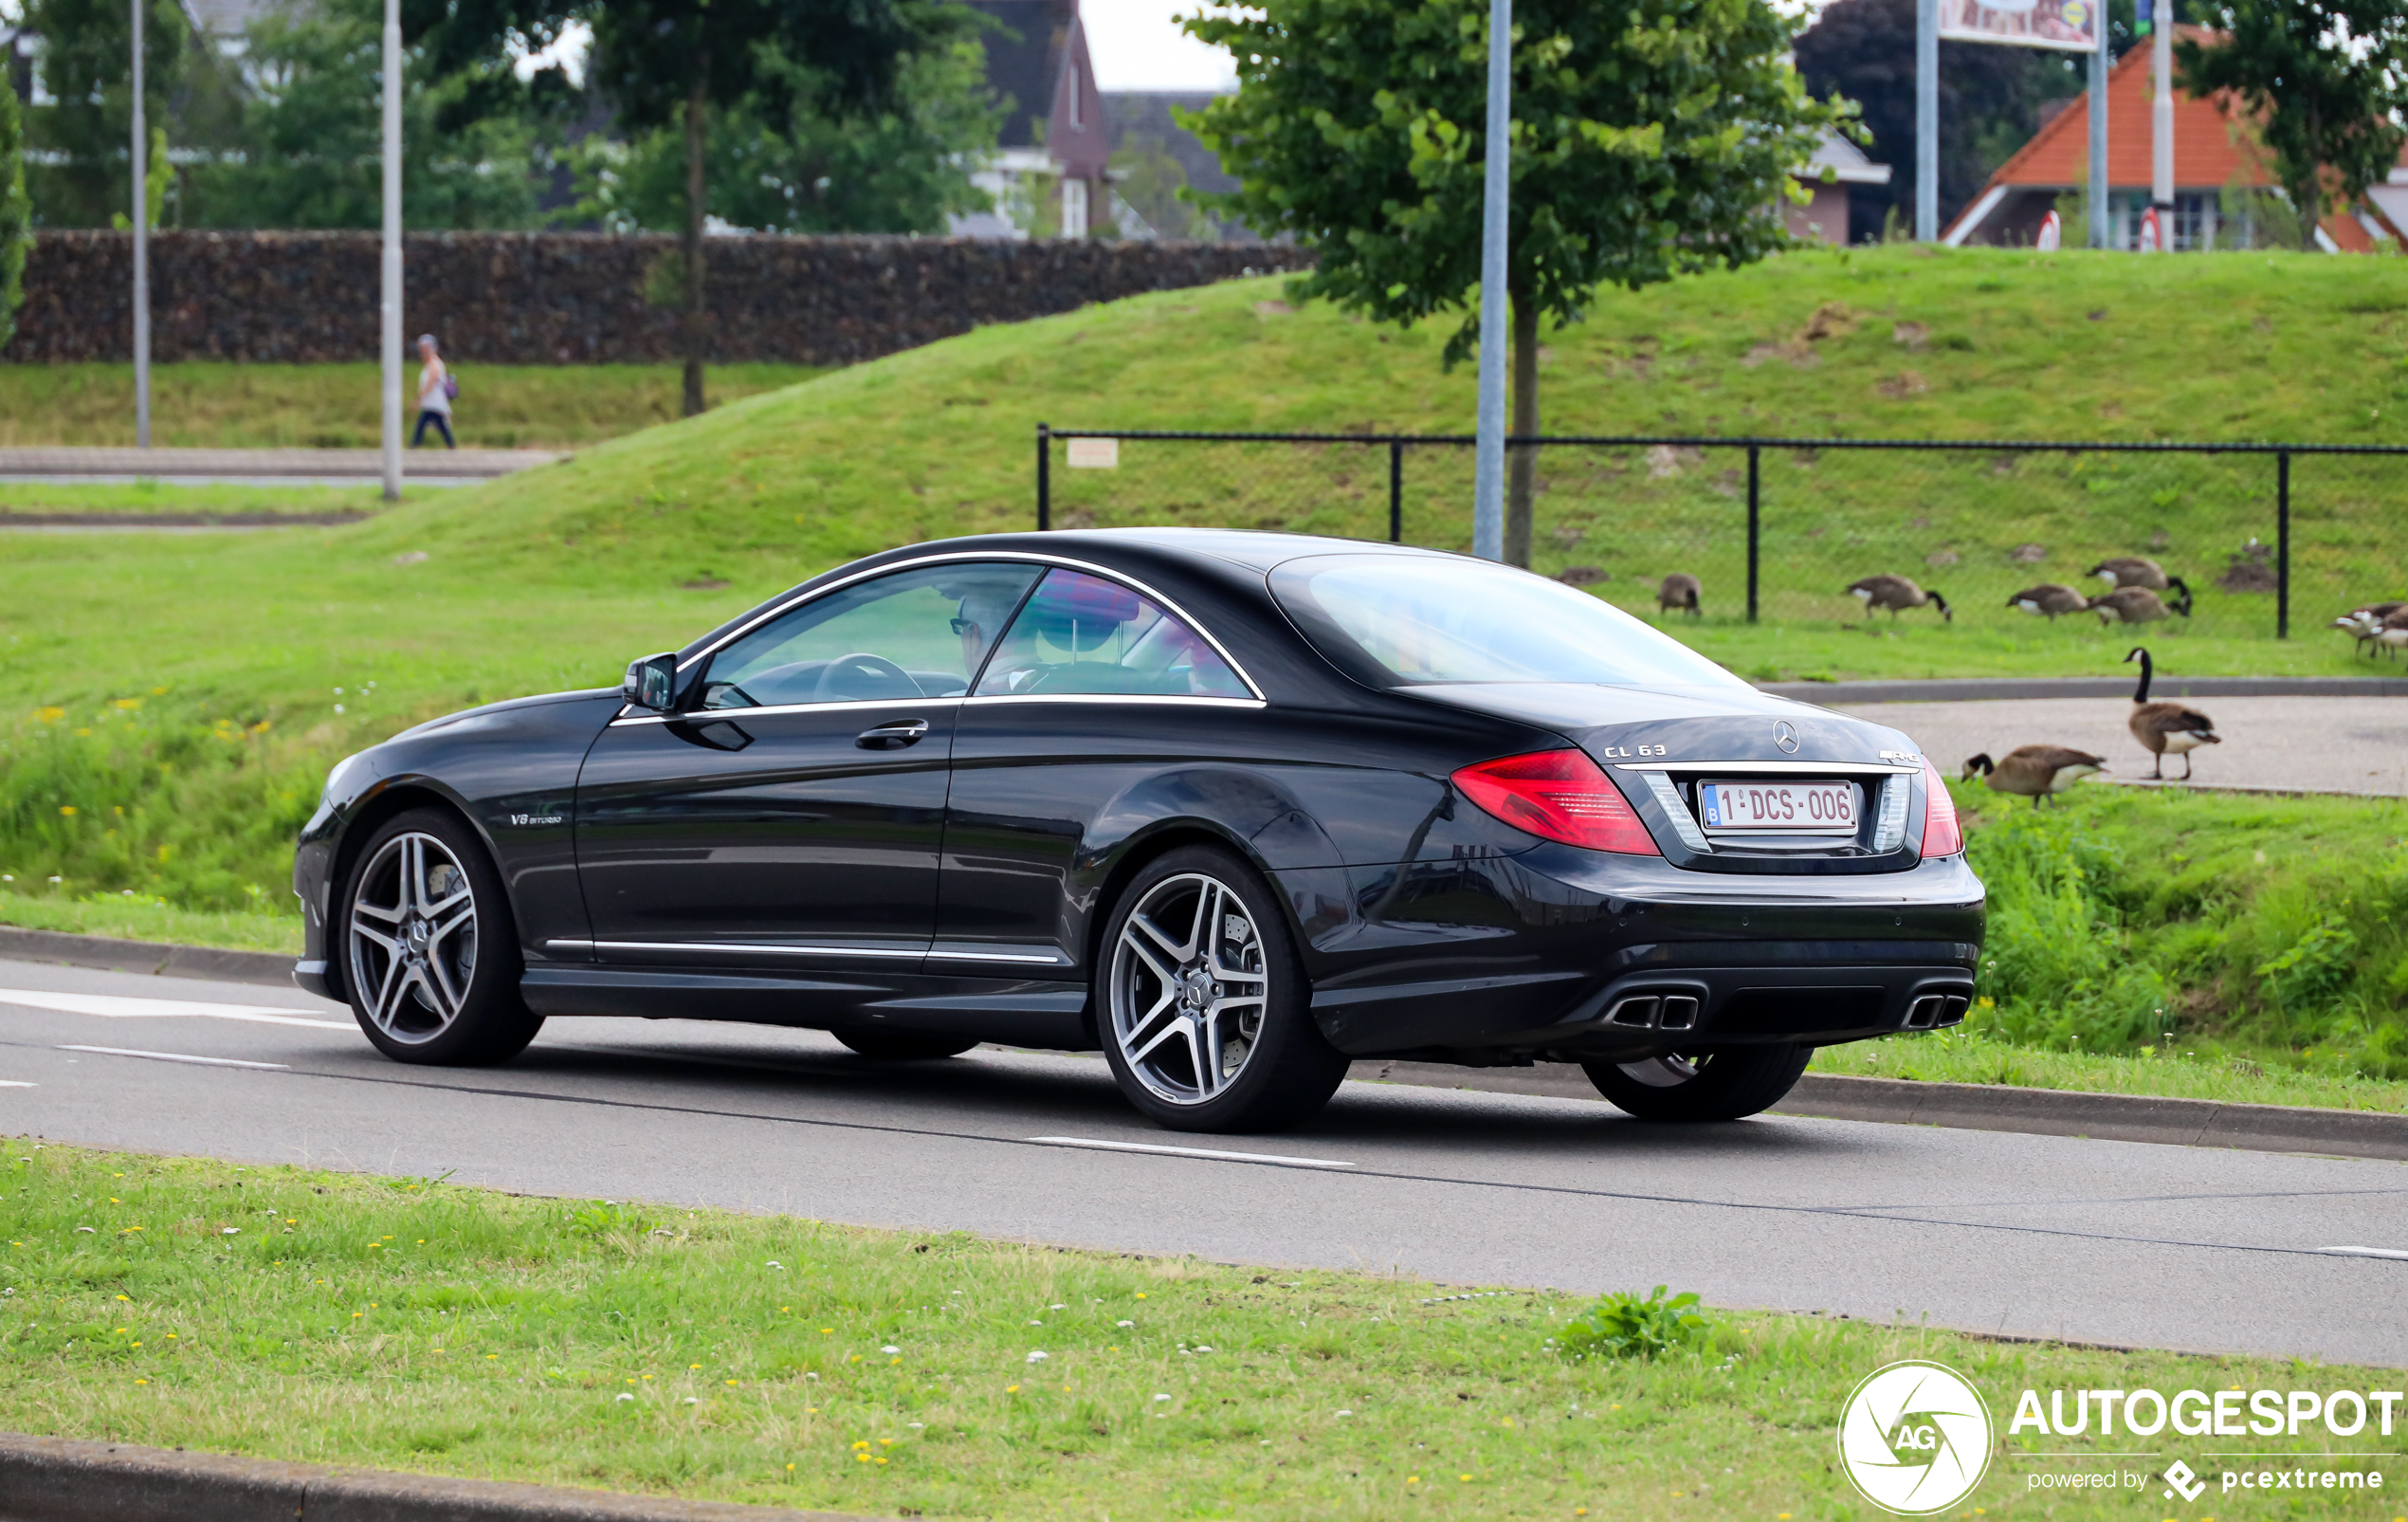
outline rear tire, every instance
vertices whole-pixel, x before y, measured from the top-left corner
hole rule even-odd
[[[1812,1048],[1796,1042],[1708,1049],[1624,1064],[1599,1059],[1580,1064],[1601,1094],[1622,1110],[1641,1120],[1678,1123],[1728,1121],[1755,1114],[1779,1102],[1794,1086],[1812,1056]]]
[[[524,969],[504,886],[473,829],[448,809],[412,809],[388,821],[369,837],[345,885],[334,928],[345,990],[364,1035],[388,1057],[410,1064],[483,1067],[509,1060],[531,1043],[544,1021],[525,1005],[519,984]]]
[[[885,1061],[906,1061],[942,1059],[957,1055],[979,1044],[977,1038],[924,1033],[854,1029],[838,1029],[829,1033],[857,1054],[868,1059]]]
[[[1216,847],[1194,846],[1170,851],[1143,868],[1122,892],[1106,925],[1094,969],[1093,1003],[1107,1061],[1125,1097],[1157,1124],[1175,1130],[1228,1133],[1271,1131],[1294,1126],[1321,1110],[1348,1071],[1350,1060],[1325,1040],[1311,1016],[1309,985],[1286,918],[1271,887],[1238,855]]]

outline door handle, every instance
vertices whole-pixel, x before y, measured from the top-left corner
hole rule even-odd
[[[885,724],[863,732],[857,737],[856,743],[859,748],[877,750],[904,748],[916,743],[927,734],[930,726],[925,720],[913,719]]]

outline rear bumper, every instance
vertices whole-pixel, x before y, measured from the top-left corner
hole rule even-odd
[[[1961,1023],[1973,998],[1983,930],[1982,889],[1960,857],[1925,862],[1906,872],[1751,883],[1682,871],[1660,861],[1550,847],[1482,864],[1443,863],[1444,890],[1422,908],[1410,889],[1358,882],[1353,901],[1396,907],[1383,919],[1323,928],[1307,954],[1318,1024],[1349,1055],[1506,1063],[1535,1056],[1633,1058],[1699,1046],[1797,1042],[1823,1045]]]

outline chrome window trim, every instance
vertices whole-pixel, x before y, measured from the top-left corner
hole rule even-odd
[[[622,715],[610,721],[612,726],[676,722],[701,724],[733,721],[737,716],[763,717],[861,709],[884,705],[890,707],[927,706],[956,706],[967,701],[963,696],[915,699],[865,700],[807,704],[773,705],[751,707],[698,709],[670,714],[644,711],[629,713],[623,706]]]
[[[1076,704],[1203,706],[1247,710],[1260,710],[1269,706],[1263,699],[1220,697],[1207,695],[1082,693],[1044,694],[998,694],[975,695],[963,702],[968,705],[1011,704]]]
[[[767,610],[677,666],[680,674],[769,621],[788,612],[863,580],[931,565],[966,562],[1012,562],[1069,569],[1098,576],[1120,583],[1151,599],[1199,634],[1260,701],[1264,698],[1260,688],[1210,630],[1173,600],[1135,578],[1116,570],[1090,562],[1024,551],[949,552],[880,566],[815,588]]]
[[[1738,775],[1788,776],[1921,776],[1922,767],[1875,762],[1833,762],[1776,761],[1678,761],[1614,762],[1615,770],[1648,773],[1685,772],[1712,772]]]

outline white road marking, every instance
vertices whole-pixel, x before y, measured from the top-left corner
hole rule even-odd
[[[2355,1256],[2399,1260],[2408,1260],[2408,1250],[2355,1245],[2323,1247],[2320,1252],[2327,1255]]]
[[[290,1065],[210,1056],[185,1054],[84,1045],[61,1045],[58,1050],[151,1059],[191,1064],[232,1067],[256,1070],[289,1071]]]
[[[211,1003],[178,999],[0,988],[0,1003],[105,1018],[208,1018],[334,1030],[356,1030],[355,1022],[317,1018],[280,1007]]]
[[[1352,1162],[1159,1145],[1060,1136],[1039,1136],[1027,1139],[1033,1143],[1044,1145],[1167,1155],[1213,1160],[1234,1161],[1299,1167],[1345,1168],[1356,1166]]]
[[[27,1081],[7,1080],[0,1080],[0,1088],[27,1088],[38,1087],[35,1083]]]

